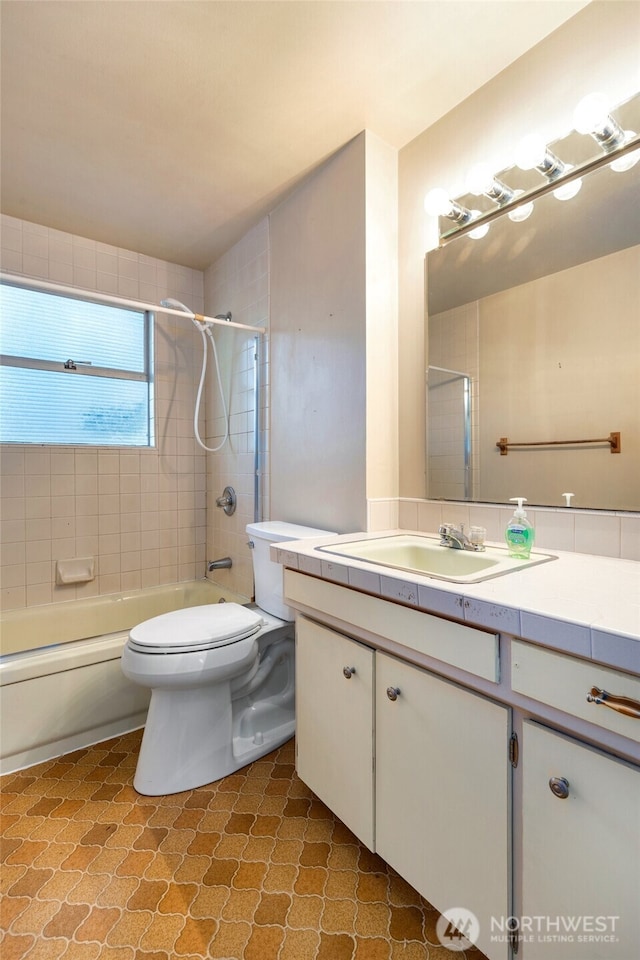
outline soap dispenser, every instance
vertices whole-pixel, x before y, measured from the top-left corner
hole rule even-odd
[[[517,502],[517,507],[505,530],[505,538],[510,556],[515,558],[524,559],[528,558],[533,545],[535,534],[534,528],[527,518],[523,505],[527,498],[517,497],[510,498],[510,502]]]

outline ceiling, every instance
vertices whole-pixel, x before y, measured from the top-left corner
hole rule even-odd
[[[507,0],[500,2],[441,0],[283,0],[2,0],[1,207],[6,214],[203,270],[269,211],[312,169],[365,128],[399,149],[582,8],[585,0]]]

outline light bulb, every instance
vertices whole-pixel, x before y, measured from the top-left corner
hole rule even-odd
[[[606,152],[614,150],[625,142],[625,133],[616,121],[610,114],[610,105],[608,97],[602,92],[589,94],[581,100],[574,111],[573,117],[575,128],[579,133],[591,135]]]
[[[632,168],[640,159],[640,149],[634,151],[611,162],[610,167],[616,172],[624,172]],[[625,144],[636,137],[636,132],[629,130],[624,130],[624,142]]]
[[[468,236],[474,240],[483,238],[489,232],[489,224],[482,224],[469,232]],[[481,216],[481,212],[478,210],[472,210],[471,213],[473,220]]]
[[[534,206],[533,202],[529,202],[516,207],[508,212],[508,218],[514,222],[522,222],[528,218],[531,214],[533,212]],[[514,196],[516,197],[524,192],[524,191],[520,189],[515,191]]]
[[[589,94],[583,98],[576,107],[573,114],[573,120],[576,131],[583,134],[590,134],[608,120],[610,106],[608,97],[603,92],[598,92]]]
[[[424,202],[424,207],[427,214],[431,216],[446,216],[452,211],[452,203],[445,188],[434,188],[426,194]]]
[[[529,170],[541,165],[544,161],[547,148],[545,142],[539,135],[533,134],[529,134],[520,140],[515,149],[515,161],[517,166],[523,170]]]
[[[468,192],[477,195],[484,194],[492,188],[494,181],[494,176],[491,167],[486,163],[477,163],[469,172],[467,176],[466,184]]]
[[[563,201],[571,199],[577,195],[581,188],[582,184],[582,180],[578,178],[558,187],[558,188],[552,192],[556,199]],[[565,166],[565,172],[571,171],[572,166],[570,165]]]

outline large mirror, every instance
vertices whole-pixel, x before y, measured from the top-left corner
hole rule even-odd
[[[536,200],[529,218],[515,223],[505,214],[491,223],[487,235],[478,241],[463,235],[428,254],[427,493],[428,498],[499,502],[523,495],[531,504],[640,511],[640,162],[621,173],[607,165],[586,175],[576,196],[563,202],[550,193]],[[569,157],[591,139],[575,134],[553,146],[558,156]],[[638,96],[626,107],[625,128],[634,109],[634,130],[640,131],[640,100]],[[462,198],[478,208],[477,197]]]

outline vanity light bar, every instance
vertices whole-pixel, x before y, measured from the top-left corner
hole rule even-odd
[[[483,213],[477,210],[468,210],[449,198],[447,192],[441,188],[431,189],[425,199],[425,211],[432,216],[445,216],[454,222],[454,226],[443,233],[441,227],[439,245],[444,245],[459,235],[469,235],[474,238],[484,236],[491,222],[506,211],[515,222],[526,219],[532,210],[534,200],[552,191],[558,200],[572,199],[580,189],[583,175],[607,164],[618,173],[627,170],[640,159],[640,138],[634,130],[625,130],[611,114],[606,94],[596,93],[584,97],[577,106],[573,116],[574,128],[578,133],[590,135],[604,151],[604,155],[576,166],[563,162],[537,134],[531,134],[523,138],[516,147],[515,164],[523,170],[536,170],[547,180],[542,186],[524,191],[512,189],[495,177],[487,163],[476,164],[469,173],[467,179],[467,191],[478,196],[483,195],[497,204],[497,208]],[[435,209],[430,200],[435,194],[445,198],[439,200],[441,209]],[[515,209],[517,199],[520,213]],[[465,211],[466,219],[459,214]],[[621,103],[618,110],[626,105]]]
[[[560,178],[546,182],[511,201],[517,205],[533,202],[543,196],[558,189],[559,183],[568,184],[594,171],[612,163],[612,153],[607,153],[574,167]],[[443,247],[459,236],[467,234],[482,224],[488,224],[504,215],[510,205],[506,204],[493,210],[483,213],[470,222],[459,226],[449,234],[440,237],[439,246]],[[622,146],[615,150],[615,157],[620,159],[640,149],[640,136],[636,136]]]

